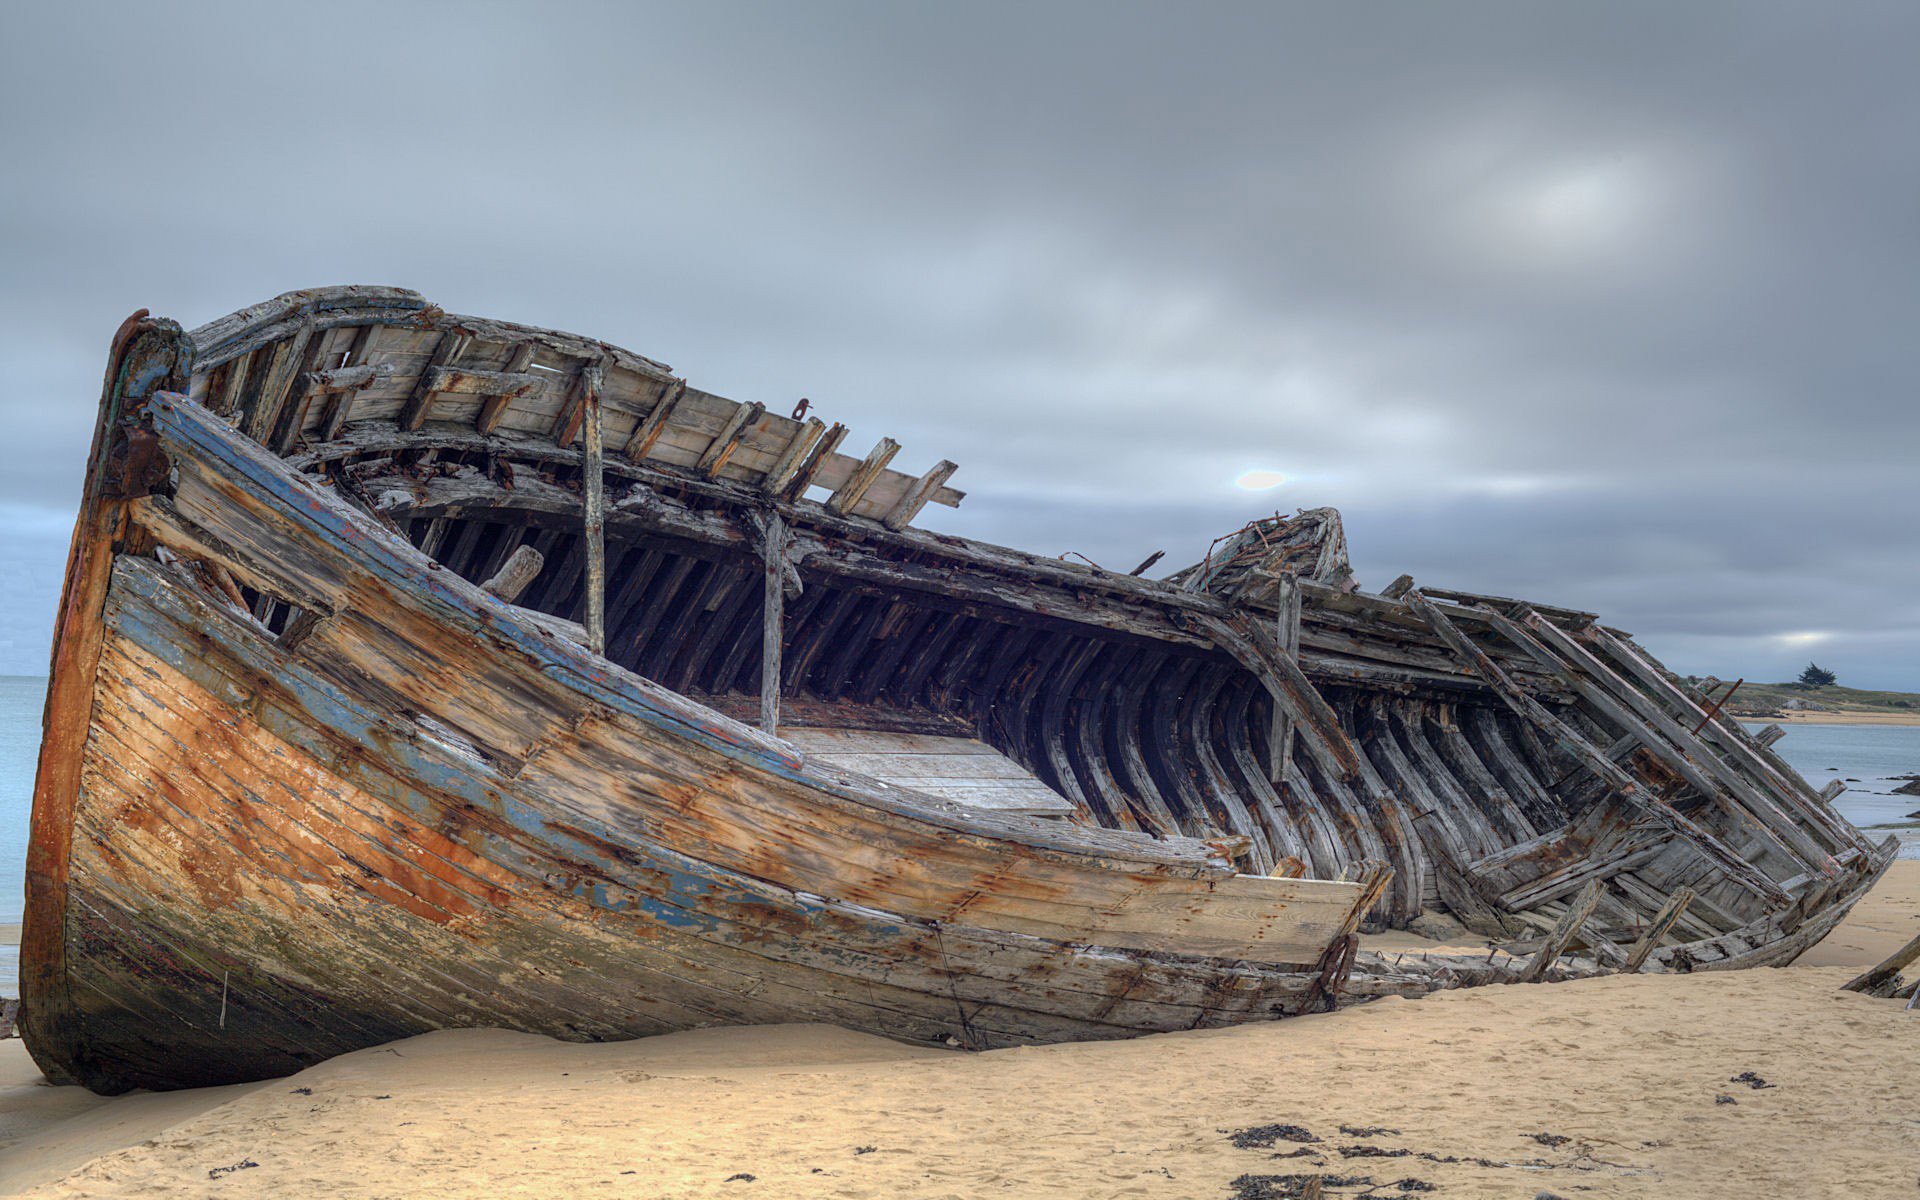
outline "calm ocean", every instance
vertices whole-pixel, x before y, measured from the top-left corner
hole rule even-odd
[[[1776,747],[1784,758],[1818,786],[1836,777],[1848,780],[1848,792],[1839,800],[1839,811],[1862,828],[1900,822],[1920,808],[1920,797],[1893,795],[1897,775],[1920,774],[1920,727],[1793,725]],[[24,868],[45,678],[0,675],[0,926],[21,921],[24,901]],[[0,944],[0,995],[13,995],[18,951],[10,944]]]

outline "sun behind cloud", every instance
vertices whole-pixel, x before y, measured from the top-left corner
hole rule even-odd
[[[1277,487],[1286,481],[1286,475],[1274,470],[1257,468],[1245,471],[1235,479],[1235,485],[1242,489],[1250,491],[1264,491]]]

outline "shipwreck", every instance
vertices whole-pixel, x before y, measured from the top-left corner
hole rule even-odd
[[[1768,747],[1620,631],[1581,611],[1396,581],[1374,593],[1352,579],[1339,515],[1328,508],[1252,523],[1165,579],[1046,557],[916,528],[925,505],[958,503],[950,462],[903,474],[894,441],[846,454],[842,425],[703,392],[655,361],[588,337],[447,313],[404,289],[339,287],[290,293],[191,331],[136,313],[114,339],[60,611],[34,805],[23,957],[23,1036],[48,1077],[105,1091],[209,1084],[288,1073],[331,1055],[440,1027],[502,1026],[583,1041],[712,1025],[819,1020],[908,1040],[982,1048],[1228,1025],[1458,986],[1635,970],[1696,971],[1785,963],[1823,936],[1884,870],[1894,847],[1869,843]],[[1376,954],[1358,936],[1443,911],[1496,944],[1484,953]]]

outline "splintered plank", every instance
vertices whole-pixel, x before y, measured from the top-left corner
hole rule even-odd
[[[911,484],[906,491],[882,517],[882,525],[897,532],[909,526],[924,506],[930,501],[957,469],[957,464],[949,460],[942,460]]]
[[[446,367],[454,363],[471,342],[470,335],[458,330],[449,330],[442,333],[426,366],[421,372],[401,412],[399,424],[406,430],[417,431],[423,426],[430,415],[435,396],[436,368]]]
[[[718,434],[702,454],[696,465],[698,472],[709,479],[717,477],[738,449],[749,428],[765,414],[765,405],[759,402],[752,402],[738,407]]]
[[[623,449],[624,456],[635,463],[644,461],[651,452],[672,419],[686,392],[685,380],[675,379],[663,383],[659,399],[636,428]]]
[[[843,516],[856,506],[900,448],[899,443],[890,438],[882,438],[853,472],[830,496],[826,503],[827,509]]]

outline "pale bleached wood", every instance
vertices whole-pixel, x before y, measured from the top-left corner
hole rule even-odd
[[[1274,594],[1276,609],[1276,638],[1281,652],[1297,661],[1300,641],[1301,595],[1296,575],[1282,572],[1277,579]],[[1293,722],[1285,706],[1276,702],[1273,706],[1270,731],[1271,781],[1277,785],[1283,785],[1291,758],[1294,733]]]
[[[669,423],[687,390],[685,380],[673,379],[663,382],[660,397],[635,430],[623,449],[624,457],[636,463],[644,461],[651,452]]]
[[[1680,920],[1695,897],[1692,888],[1682,887],[1670,896],[1629,952],[1621,970],[1625,973],[1637,973],[1676,922]]]
[[[536,387],[525,393],[503,391],[489,394],[475,416],[475,430],[482,434],[490,434],[498,427],[515,398],[521,394],[534,395],[540,390]],[[516,345],[503,368],[502,375],[519,376],[526,372],[533,361],[536,350],[535,342],[527,341]]]
[[[532,545],[521,545],[515,549],[499,570],[482,584],[481,589],[512,605],[539,574],[545,563],[544,556]]]
[[[771,736],[777,736],[778,730],[781,677],[781,659],[784,631],[785,565],[790,538],[786,521],[776,513],[766,517],[761,534],[761,552],[764,581],[763,588],[761,702],[761,730]]]
[[[832,493],[826,503],[827,508],[837,514],[845,515],[856,506],[901,447],[892,438],[882,438],[846,481]]]
[[[453,365],[472,340],[469,334],[458,330],[449,330],[442,333],[426,366],[420,375],[400,414],[399,424],[403,429],[418,431],[430,416],[434,397],[433,383],[436,375],[432,368]]]
[[[585,624],[588,650],[597,655],[606,653],[605,614],[606,570],[605,530],[606,509],[603,464],[603,419],[601,394],[606,370],[602,363],[592,363],[582,369],[581,378],[585,450],[584,501],[585,515],[584,528],[587,556],[587,578]]]
[[[1520,982],[1534,982],[1544,977],[1591,915],[1600,900],[1603,885],[1598,879],[1588,883],[1558,920],[1535,956],[1517,977]]]
[[[703,453],[696,465],[696,470],[709,479],[717,477],[733,456],[750,427],[765,414],[765,406],[758,401],[738,406],[726,424]]]
[[[916,481],[882,517],[882,524],[890,529],[899,530],[907,527],[936,492],[957,469],[957,464],[949,460],[942,460]]]

